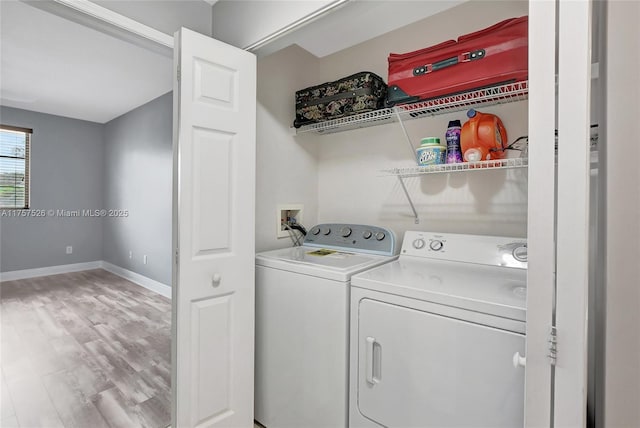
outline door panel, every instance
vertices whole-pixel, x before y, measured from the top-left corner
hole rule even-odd
[[[193,342],[191,350],[194,368],[192,378],[194,394],[199,399],[193,401],[192,414],[196,415],[197,425],[211,417],[220,417],[231,411],[230,404],[231,390],[230,386],[231,364],[231,341],[232,321],[230,317],[232,309],[233,295],[226,295],[192,303],[192,334],[199,339]],[[211,388],[214,384],[217,388]]]
[[[253,422],[254,285],[254,262],[256,61],[253,55],[189,30],[181,29],[176,35],[176,67],[179,76],[174,86],[174,165],[174,242],[176,253],[173,294],[174,301],[173,382],[174,404],[173,427],[249,427]]]
[[[234,134],[202,129],[194,129],[193,141],[194,147],[192,163],[194,191],[193,210],[194,215],[193,230],[194,256],[210,255],[223,252],[229,252],[232,212],[232,181],[234,138]]]
[[[453,426],[496,427],[514,427],[523,425],[524,389],[524,368],[512,365],[515,352],[524,353],[525,340],[524,335],[369,299],[362,299],[358,307],[358,369],[357,379],[358,409],[363,416],[383,426],[414,427],[422,426],[437,427]]]
[[[194,101],[198,101],[204,103],[209,103],[218,107],[235,110],[237,109],[235,102],[238,97],[237,70],[232,69],[219,64],[206,61],[200,58],[195,58],[194,63],[195,78],[194,85]]]

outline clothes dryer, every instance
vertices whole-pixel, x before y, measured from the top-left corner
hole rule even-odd
[[[352,279],[351,310],[350,427],[493,427],[516,427],[524,424],[524,375],[527,245],[524,239],[514,238],[419,232],[406,232],[400,256],[397,260],[356,275]]]

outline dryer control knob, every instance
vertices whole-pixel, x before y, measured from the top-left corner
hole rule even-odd
[[[377,232],[375,235],[376,240],[381,241],[386,237],[384,236],[386,236],[384,232]]]
[[[351,235],[352,231],[352,229],[346,226],[342,228],[340,232],[341,236],[346,238],[347,237]]]
[[[363,232],[362,237],[365,239],[370,239],[372,235],[372,232],[368,230]]]
[[[329,235],[331,233],[331,229],[329,228],[328,228],[324,230],[323,233],[325,235]]]
[[[420,238],[413,241],[413,247],[416,249],[421,249],[425,247],[425,240]]]
[[[434,251],[438,251],[442,249],[443,247],[443,242],[439,240],[432,240],[429,245],[430,249]]]
[[[320,232],[320,228],[316,227],[315,227],[311,230],[311,234],[316,235],[318,235]]]

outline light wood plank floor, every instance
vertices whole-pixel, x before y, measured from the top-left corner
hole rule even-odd
[[[139,427],[161,428],[170,425],[170,343],[171,301],[108,272],[98,269],[88,271],[4,282],[0,285],[1,311],[1,427],[41,428],[70,427],[78,428]]]

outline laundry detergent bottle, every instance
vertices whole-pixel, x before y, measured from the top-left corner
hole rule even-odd
[[[463,157],[466,162],[475,162],[479,161],[504,158],[505,154],[504,150],[507,144],[507,132],[501,120],[497,115],[482,113],[471,108],[467,113],[468,121],[463,124],[461,131],[461,139],[460,144]]]
[[[446,162],[447,164],[454,163],[462,163],[463,159],[460,145],[461,131],[461,120],[454,120],[449,122],[447,130],[445,134],[446,141],[447,145],[447,153]]]

